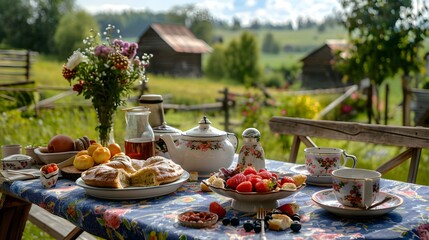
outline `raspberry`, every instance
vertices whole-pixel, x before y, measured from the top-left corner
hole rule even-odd
[[[246,181],[246,176],[244,174],[240,173],[235,175],[234,176],[227,180],[226,185],[232,189],[236,189],[237,186],[241,183],[245,181]]]
[[[252,187],[253,189],[252,183],[249,181],[245,181],[241,183],[236,187],[236,189],[237,191],[242,192],[252,192]]]
[[[219,219],[221,219],[225,217],[226,213],[226,211],[219,203],[215,202],[211,202],[209,206],[209,211],[218,215]]]

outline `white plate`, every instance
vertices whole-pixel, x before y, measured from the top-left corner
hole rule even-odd
[[[209,184],[203,179],[203,183],[209,187],[212,191],[220,195],[231,198],[233,199],[230,207],[243,212],[256,212],[260,207],[267,209],[273,209],[278,207],[278,200],[288,197],[298,192],[303,189],[306,185],[304,184],[296,190],[284,190],[265,192],[239,192],[235,190],[216,187]]]
[[[383,200],[387,196],[391,197],[391,200],[373,208],[367,210],[360,208],[356,208],[344,206],[336,200],[335,194],[332,189],[327,189],[314,193],[312,196],[312,200],[321,207],[326,210],[334,214],[342,216],[351,217],[362,217],[377,216],[385,214],[391,211],[399,206],[403,203],[403,199],[398,196],[384,192],[380,192],[376,198],[374,204]]]
[[[298,165],[296,166],[295,166],[290,169],[293,173],[302,174],[306,175],[307,177],[306,183],[311,185],[322,186],[332,186],[332,177],[330,176],[311,176],[309,172],[307,170],[305,165]]]
[[[85,189],[86,194],[95,197],[104,199],[115,200],[125,200],[142,199],[156,197],[168,194],[173,192],[177,190],[189,177],[189,172],[184,171],[180,179],[171,183],[163,184],[158,186],[144,187],[129,187],[121,189],[111,188],[103,188],[86,185],[84,181],[80,178],[76,180],[76,184],[81,187]]]

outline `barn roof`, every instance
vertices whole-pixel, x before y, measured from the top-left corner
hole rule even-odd
[[[306,59],[311,57],[318,52],[324,48],[327,47],[331,50],[332,53],[334,53],[338,51],[343,51],[347,49],[348,45],[347,41],[343,39],[329,39],[331,40],[327,40],[325,44],[324,44],[320,47],[310,53],[303,58],[302,57],[301,61],[305,61]]]
[[[180,25],[168,24],[160,24],[157,23],[149,25],[175,52],[186,53],[207,53],[212,51],[212,48],[205,42],[195,37],[189,29],[184,26]]]

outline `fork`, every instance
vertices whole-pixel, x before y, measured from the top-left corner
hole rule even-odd
[[[261,240],[265,240],[267,239],[265,235],[265,222],[266,210],[262,208],[259,208],[257,211],[257,219],[261,221],[261,230],[260,235],[261,233],[260,238]]]

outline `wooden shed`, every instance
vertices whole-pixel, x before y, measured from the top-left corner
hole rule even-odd
[[[212,48],[205,42],[203,40],[197,39],[187,27],[181,25],[169,24],[160,24],[156,23],[150,25],[140,38],[138,44],[139,46],[138,53],[140,57],[144,53],[153,54],[148,71],[155,74],[167,74],[175,76],[202,76],[202,54],[211,52]]]
[[[344,83],[342,81],[342,75],[337,71],[333,67],[335,53],[339,51],[344,51],[347,47],[347,42],[344,40],[328,40],[324,45],[309,54],[301,60],[303,62],[302,73],[302,88],[309,89],[321,89],[341,87],[346,86],[352,84]]]

